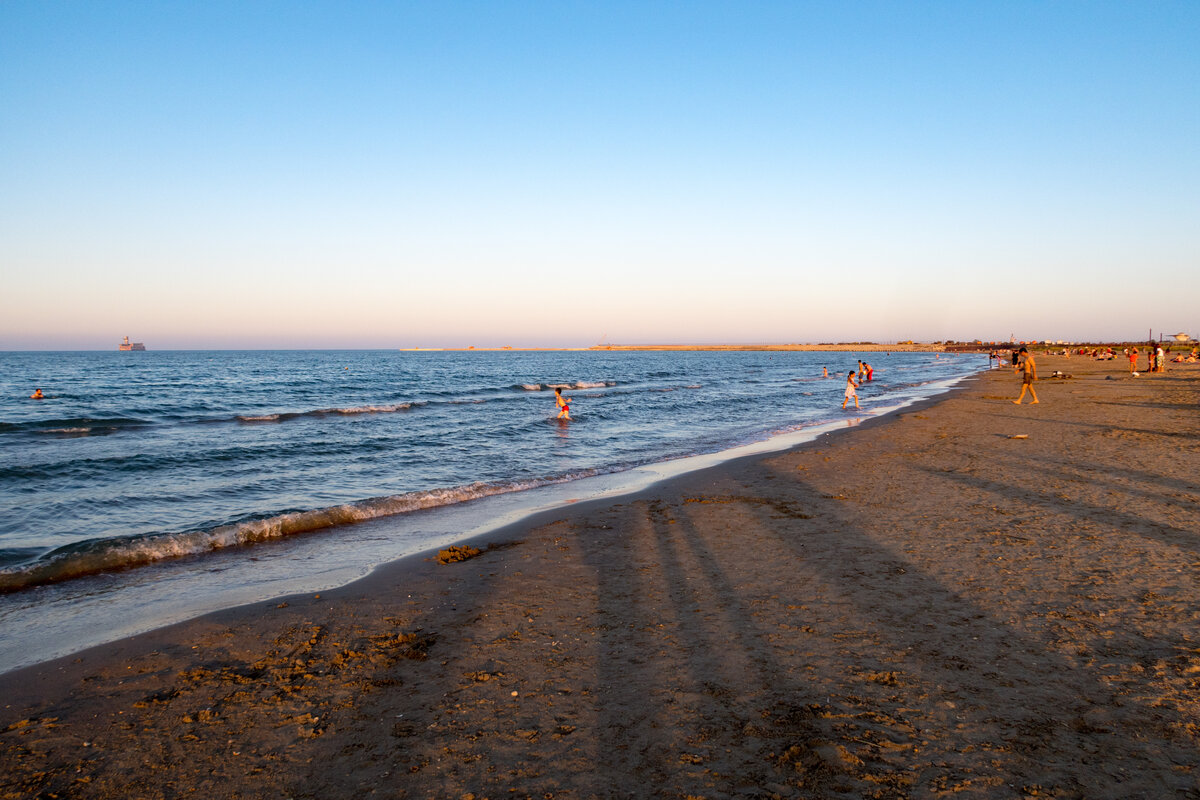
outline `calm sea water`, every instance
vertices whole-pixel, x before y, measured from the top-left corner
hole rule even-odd
[[[55,625],[75,626],[72,642],[92,633],[88,615],[151,617],[174,591],[177,618],[199,596],[222,582],[230,589],[274,575],[283,580],[304,560],[328,562],[368,531],[380,558],[426,549],[458,531],[449,510],[534,493],[541,487],[697,454],[711,453],[850,415],[840,409],[846,373],[863,357],[875,366],[874,380],[859,391],[865,413],[929,394],[949,380],[987,367],[987,358],[910,353],[401,352],[394,351],[114,352],[0,353],[0,624],[20,658]],[[555,421],[554,386],[573,398],[571,423]],[[111,604],[121,592],[137,596],[136,608]],[[430,528],[427,509],[440,509],[444,522]],[[347,525],[373,519],[393,520],[386,527]],[[28,399],[39,386],[46,399]]]

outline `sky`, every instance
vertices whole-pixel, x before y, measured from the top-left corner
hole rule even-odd
[[[112,349],[125,334],[151,349],[552,346],[634,343],[763,343],[919,340],[1131,340],[1183,331],[1200,338],[1196,285],[1200,238],[1200,2],[1181,2],[702,2],[86,2],[0,2],[0,349]]]

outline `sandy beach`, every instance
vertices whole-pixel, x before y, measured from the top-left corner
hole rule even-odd
[[[1129,378],[1125,363],[1041,357],[1038,405],[1013,406],[1020,382],[1008,368],[987,372],[940,399],[828,435],[795,450],[692,473],[619,500],[569,506],[496,533],[468,560],[440,564],[431,554],[397,563],[343,589],[237,608],[0,677],[0,797],[7,798],[527,798],[876,798],[937,797],[1200,798],[1200,423],[1200,366],[1175,364],[1167,374]]]

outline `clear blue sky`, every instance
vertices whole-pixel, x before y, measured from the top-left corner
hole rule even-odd
[[[1200,249],[1200,2],[740,2],[104,3],[6,1],[0,10],[0,349],[111,348],[125,334],[154,348],[588,345],[601,342],[733,342],[996,338],[1136,338],[1151,329],[1200,335],[1196,296]]]

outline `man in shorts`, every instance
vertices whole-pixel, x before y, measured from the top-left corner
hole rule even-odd
[[[1026,347],[1020,347],[1018,368],[1022,376],[1022,388],[1019,396],[1013,403],[1020,405],[1027,389],[1033,398],[1031,404],[1039,403],[1033,384],[1036,379],[1036,364]]]

